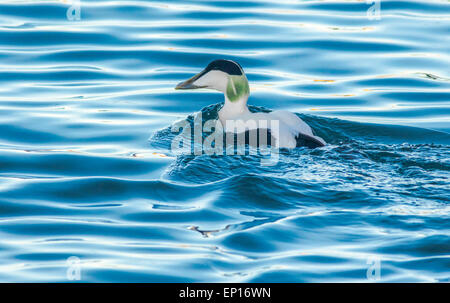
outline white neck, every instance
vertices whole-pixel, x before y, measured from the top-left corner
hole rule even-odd
[[[228,120],[232,120],[237,118],[242,115],[250,113],[250,112],[247,105],[248,95],[244,95],[239,99],[233,102],[229,101],[225,94],[225,102],[223,106],[219,112],[219,118],[224,126],[225,121]]]

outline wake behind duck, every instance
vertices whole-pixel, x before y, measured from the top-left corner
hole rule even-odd
[[[237,129],[234,122],[239,121],[243,122],[245,128],[243,131],[252,131],[264,125],[270,132],[271,137],[276,141],[271,143],[281,148],[293,148],[302,146],[315,147],[325,146],[326,142],[321,137],[315,136],[310,126],[296,115],[290,112],[281,110],[274,111],[267,113],[253,113],[248,109],[247,102],[250,93],[248,81],[242,68],[238,63],[230,60],[219,59],[211,62],[205,69],[191,78],[178,84],[175,89],[195,89],[204,88],[216,90],[224,93],[225,98],[225,102],[218,114],[223,130],[227,132],[235,132],[242,131]],[[276,132],[272,130],[275,121],[278,128]]]

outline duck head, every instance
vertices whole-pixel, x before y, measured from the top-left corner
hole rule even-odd
[[[193,89],[204,88],[216,90],[224,93],[226,101],[231,102],[247,101],[249,94],[249,88],[248,81],[241,66],[236,62],[229,60],[220,59],[211,62],[204,70],[185,81],[178,84],[174,89]]]

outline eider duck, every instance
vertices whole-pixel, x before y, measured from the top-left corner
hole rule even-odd
[[[211,62],[204,70],[187,80],[178,84],[175,89],[196,89],[203,88],[215,90],[224,93],[225,101],[223,106],[218,113],[219,119],[225,132],[236,132],[235,124],[231,123],[234,127],[227,127],[227,121],[243,121],[246,126],[246,131],[250,131],[262,124],[268,126],[270,132],[271,121],[278,121],[278,132],[271,131],[270,134],[276,141],[276,146],[283,148],[293,148],[301,146],[314,147],[321,147],[326,145],[326,142],[320,137],[314,135],[311,127],[296,115],[288,111],[281,110],[277,110],[267,113],[252,113],[248,108],[247,103],[250,93],[248,81],[242,67],[236,62],[229,60],[220,59]],[[257,123],[247,123],[254,120]]]

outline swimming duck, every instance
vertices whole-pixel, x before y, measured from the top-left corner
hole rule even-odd
[[[271,135],[277,142],[278,147],[285,148],[293,148],[301,146],[316,147],[326,146],[326,142],[320,137],[314,135],[310,126],[296,115],[290,112],[282,110],[278,110],[267,113],[254,113],[250,112],[247,105],[247,101],[250,94],[248,81],[242,67],[236,62],[229,60],[220,59],[211,62],[204,70],[187,80],[178,84],[175,89],[194,89],[205,88],[219,91],[224,93],[225,101],[223,106],[218,113],[219,119],[225,131],[236,131],[236,129],[227,129],[227,125],[226,121],[257,121],[256,125],[262,125],[258,122],[264,121],[270,127],[272,121],[278,121],[278,132],[271,132]],[[252,123],[246,123],[248,129]]]

